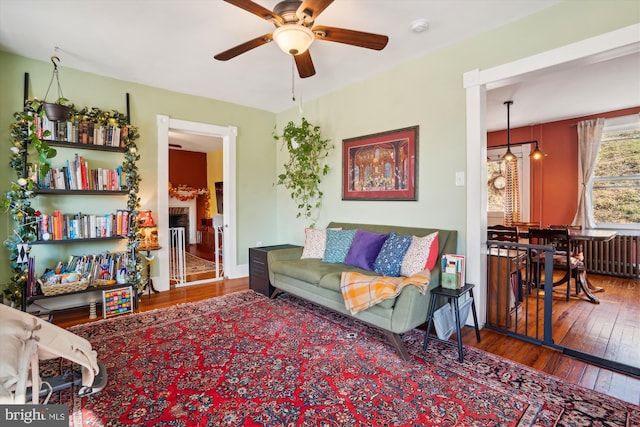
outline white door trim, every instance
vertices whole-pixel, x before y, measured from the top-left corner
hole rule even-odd
[[[185,132],[214,137],[220,137],[223,141],[223,174],[224,190],[223,195],[224,217],[224,233],[223,263],[225,277],[234,278],[239,277],[238,272],[236,243],[237,229],[236,206],[236,183],[235,176],[237,128],[232,126],[223,126],[173,119],[168,116],[157,115],[157,185],[158,211],[156,217],[159,233],[159,242],[162,249],[158,251],[158,261],[159,277],[154,279],[154,287],[160,291],[169,290],[169,249],[170,251],[168,210],[169,202],[168,188],[169,180],[168,176],[169,164],[168,160],[169,142],[169,131]]]
[[[485,70],[473,70],[463,74],[463,85],[466,90],[467,173],[466,224],[466,273],[467,281],[477,285],[474,294],[480,324],[484,325],[486,318],[486,237],[487,228],[486,213],[487,209],[486,190],[487,173],[485,165],[487,156],[486,139],[486,90],[496,88],[562,68],[567,69],[635,53],[640,51],[640,24],[635,24],[630,26],[535,55]]]

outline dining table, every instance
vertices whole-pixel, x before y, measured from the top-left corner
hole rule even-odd
[[[614,238],[618,232],[614,230],[596,229],[569,229],[569,234],[571,242],[590,241],[608,241]],[[587,276],[586,268],[582,268],[577,274],[577,287],[575,296],[580,297],[580,291],[583,291],[589,302],[596,304],[600,302],[594,293],[603,292],[604,288],[600,287],[596,287],[591,284]],[[570,280],[569,276],[566,280]]]

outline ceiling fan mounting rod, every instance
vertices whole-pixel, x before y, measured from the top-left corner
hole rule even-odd
[[[289,24],[293,23],[296,24],[301,22],[301,18],[298,16],[297,12],[301,5],[303,1],[295,0],[285,0],[275,5],[273,12],[284,20],[285,23]]]

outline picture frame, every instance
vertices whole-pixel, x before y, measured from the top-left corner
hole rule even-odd
[[[347,139],[343,139],[343,183],[342,200],[417,201],[417,185],[419,125],[405,128]]]

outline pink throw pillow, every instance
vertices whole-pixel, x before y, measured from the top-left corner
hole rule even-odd
[[[437,261],[438,247],[438,231],[423,237],[413,236],[412,241],[404,256],[401,267],[400,274],[406,277],[412,276],[426,269],[431,270],[434,268]]]

